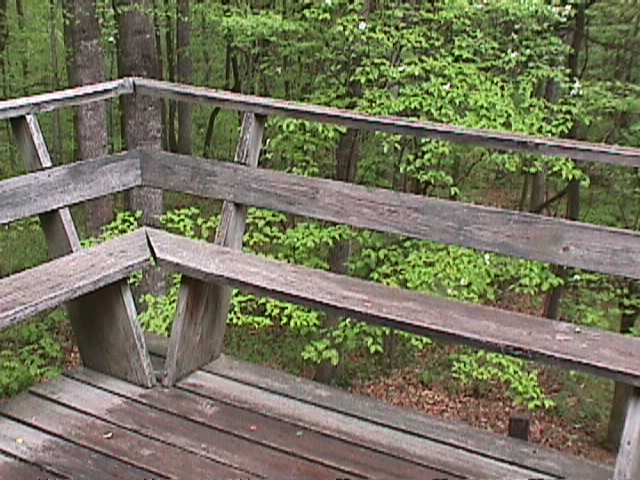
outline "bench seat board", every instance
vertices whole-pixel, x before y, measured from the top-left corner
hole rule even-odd
[[[304,305],[365,321],[443,340],[544,362],[609,378],[638,386],[640,381],[640,340],[622,335],[483,306],[462,303],[326,272],[278,262],[156,230],[147,229],[151,247],[160,263],[198,280],[227,284],[245,291]]]
[[[36,267],[0,280],[0,330],[47,310],[59,306],[65,302],[82,296],[126,278],[133,272],[141,269],[149,263],[150,255],[144,229],[135,232],[97,246],[65,256]]]

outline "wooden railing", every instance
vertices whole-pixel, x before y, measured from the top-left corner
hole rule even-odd
[[[432,297],[317,270],[280,263],[240,252],[248,205],[327,221],[604,273],[640,279],[640,233],[536,215],[364,187],[323,179],[303,177],[257,168],[267,115],[278,115],[377,131],[438,139],[506,151],[557,156],[640,168],[640,150],[636,149],[463,128],[394,118],[381,118],[347,111],[135,78],[0,103],[0,118],[10,118],[18,144],[30,174],[0,182],[0,224],[39,214],[52,258],[61,257],[40,267],[0,280],[0,330],[66,301],[85,365],[148,387],[155,382],[126,277],[134,270],[142,268],[151,256],[162,265],[184,274],[162,382],[169,385],[220,355],[232,287],[435,338],[514,355],[606,377],[635,386],[628,403],[626,424],[615,473],[616,480],[640,477],[640,340],[618,334],[486,307]],[[53,168],[34,113],[110,98],[124,94],[146,95],[214,105],[246,113],[234,164],[157,151],[135,151]],[[147,228],[89,250],[82,251],[67,207],[105,195],[137,187],[150,187],[224,201],[221,224],[213,245]]]

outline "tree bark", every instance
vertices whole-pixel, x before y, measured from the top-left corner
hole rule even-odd
[[[119,68],[120,76],[137,76],[158,78],[158,62],[153,22],[150,13],[152,4],[150,0],[117,0],[117,11],[119,34]],[[161,109],[159,100],[143,96],[121,97],[121,105],[123,114],[124,140],[128,150],[139,148],[150,149],[161,149]],[[146,188],[133,189],[128,196],[128,205],[130,210],[143,212],[142,222],[146,225],[157,225],[163,209],[162,190]]]
[[[191,84],[193,81],[193,64],[190,52],[191,40],[191,21],[190,0],[178,0],[177,11],[177,79],[179,83]],[[190,155],[192,152],[192,116],[193,108],[191,103],[187,102],[179,102],[177,107],[178,123],[178,153]]]
[[[349,129],[341,138],[336,149],[336,179],[345,182],[354,182],[356,178],[358,162],[360,155],[360,149],[361,133],[357,130]],[[329,256],[330,271],[339,274],[346,274],[351,251],[351,242],[348,240],[338,240],[331,250]],[[332,381],[335,376],[336,368],[328,361],[323,361],[317,368],[314,375],[314,379],[319,382],[328,383]],[[324,327],[329,329],[334,328],[339,324],[341,317],[334,314],[327,314]]]
[[[105,67],[95,0],[64,0],[65,24],[65,38],[70,56],[68,60],[68,74],[70,86],[79,86],[105,81]],[[77,108],[74,117],[77,159],[82,160],[102,156],[108,154],[107,108],[105,102],[94,102]],[[114,201],[112,196],[107,196],[88,203],[86,210],[86,224],[89,235],[96,236],[100,233],[101,226],[113,220]]]
[[[154,26],[151,12],[153,4],[151,0],[117,0],[117,11],[119,38],[118,60],[120,76],[137,76],[158,78],[159,72]],[[121,108],[123,115],[124,139],[127,149],[162,149],[161,101],[147,96],[121,97]],[[127,201],[129,210],[143,212],[142,224],[152,226],[158,226],[163,212],[163,190],[143,187],[134,189],[128,195]],[[166,289],[166,275],[157,267],[148,270],[136,294],[150,294],[161,295]]]

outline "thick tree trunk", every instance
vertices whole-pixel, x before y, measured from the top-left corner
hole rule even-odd
[[[191,37],[191,33],[190,0],[178,0],[177,13],[177,80],[182,83],[189,84],[193,83],[193,64],[190,53]],[[192,104],[185,102],[179,102],[177,107],[178,121],[178,152],[182,154],[192,154],[192,115],[193,109]]]
[[[360,155],[360,132],[350,128],[341,138],[336,149],[336,179],[340,181],[349,182],[354,182],[356,177],[358,163]],[[329,257],[330,270],[335,273],[342,274],[346,274],[351,251],[351,242],[348,240],[340,240],[332,247]],[[325,361],[318,366],[315,372],[314,379],[319,382],[328,383],[334,378],[336,369],[330,362]],[[340,316],[333,314],[328,314],[325,323],[325,328],[335,328],[341,320]]]
[[[117,0],[117,12],[119,35],[119,52],[118,56],[120,76],[137,76],[158,78],[159,72],[154,26],[151,14],[152,0]],[[124,138],[127,149],[162,149],[161,101],[143,96],[121,97],[121,106],[123,114]],[[142,221],[144,225],[157,226],[163,211],[163,190],[144,187],[132,190],[128,195],[128,208],[132,211],[143,211]],[[158,269],[149,269],[137,293],[151,293],[157,295],[165,292],[166,276]]]
[[[77,86],[105,81],[105,67],[95,0],[64,0],[65,20],[65,38],[70,56],[68,60],[68,76],[70,85]],[[76,108],[75,116],[75,133],[77,148],[77,159],[82,160],[108,154],[107,110],[105,102],[96,102]],[[87,208],[86,222],[89,235],[99,235],[101,226],[113,220],[113,212],[114,204],[112,195],[89,202]]]
[[[137,76],[158,78],[158,64],[153,22],[150,16],[151,0],[118,0],[117,7],[119,34],[119,68],[120,76]],[[128,150],[139,148],[150,149],[161,149],[161,108],[158,100],[143,96],[122,97],[121,108],[122,106],[125,143]],[[143,212],[143,223],[147,225],[157,225],[162,212],[162,191],[148,188],[139,188],[132,191],[127,199],[130,210]]]

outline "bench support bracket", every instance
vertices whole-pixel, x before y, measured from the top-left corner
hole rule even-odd
[[[145,346],[142,332],[136,320],[137,315],[132,295],[127,280],[115,283],[66,304],[72,327],[77,340],[81,357],[84,365],[94,370],[146,387],[152,387],[155,381],[149,356]],[[11,119],[13,132],[18,148],[29,172],[49,168],[53,166],[46,144],[37,120],[32,114]],[[68,207],[40,215],[40,222],[45,235],[50,259],[56,258],[81,250],[80,241]]]
[[[163,384],[170,386],[186,375],[217,358],[221,353],[231,299],[232,289],[225,285],[208,283],[184,276],[182,281],[177,304],[176,317],[169,342]],[[261,148],[266,120],[264,116],[248,113],[244,115],[240,137],[235,156],[235,162],[253,168],[257,167]],[[224,202],[219,227],[216,233],[214,244],[240,250],[246,225],[247,207],[233,202]]]

